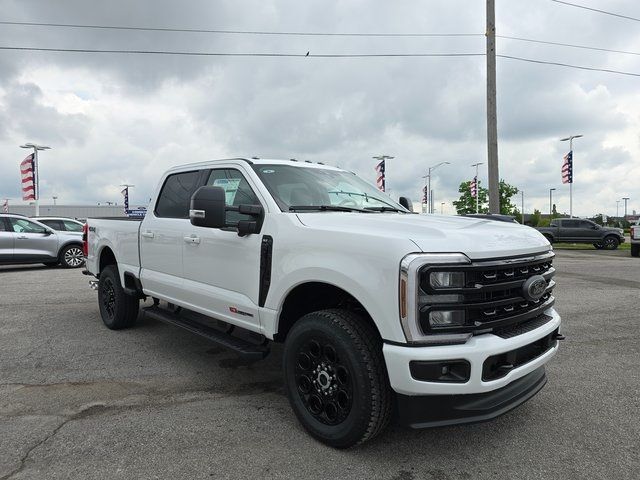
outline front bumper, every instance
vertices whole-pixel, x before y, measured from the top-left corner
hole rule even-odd
[[[409,396],[482,394],[500,389],[537,370],[549,361],[558,351],[558,341],[542,354],[510,371],[505,375],[494,380],[483,381],[483,363],[490,357],[524,347],[552,333],[560,327],[561,320],[555,309],[551,308],[544,312],[552,319],[540,327],[525,333],[507,339],[491,334],[473,336],[467,343],[459,345],[431,346],[417,347],[384,343],[383,351],[391,386],[396,393]],[[441,361],[444,360],[466,360],[470,365],[470,378],[464,383],[446,383],[422,381],[413,378],[409,365],[411,361]]]
[[[426,428],[486,421],[501,415],[525,402],[539,392],[546,383],[546,376],[544,366],[537,369],[502,388],[486,393],[463,395],[437,396],[417,396],[397,395],[397,409],[398,423],[413,428]]]

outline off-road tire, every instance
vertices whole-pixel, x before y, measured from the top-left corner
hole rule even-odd
[[[116,330],[130,327],[134,325],[138,316],[139,308],[139,298],[126,294],[121,286],[119,273],[116,265],[109,265],[103,269],[99,276],[98,293],[98,300],[101,317],[104,323],[109,329]]]
[[[640,257],[640,244],[631,244],[631,256],[634,257]]]
[[[338,309],[328,309],[307,314],[296,322],[286,338],[283,357],[285,386],[290,403],[299,421],[313,437],[330,446],[337,448],[348,448],[374,438],[383,431],[390,421],[393,399],[382,351],[382,342],[375,328],[359,315],[350,311]],[[320,380],[331,378],[328,395],[324,397]],[[312,412],[319,409],[312,401],[312,397],[319,399],[322,406],[319,413]],[[311,352],[315,341],[320,353],[315,358]],[[304,354],[311,362],[311,368],[303,368],[306,362]],[[352,393],[348,402],[344,402],[346,391]],[[338,411],[333,423],[328,414]],[[314,366],[318,369],[324,368],[325,373],[315,371]],[[307,381],[310,393],[305,394]],[[334,355],[330,355],[332,347]],[[348,408],[341,406],[347,404]]]
[[[608,235],[610,236],[606,236],[603,240],[604,249],[609,250],[615,250],[617,249],[620,242],[618,238],[612,235]]]

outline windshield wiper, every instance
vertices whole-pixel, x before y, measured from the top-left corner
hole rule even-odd
[[[380,212],[395,212],[408,213],[407,211],[399,209],[394,207],[382,206],[379,206],[375,207],[364,207],[365,210]]]
[[[367,210],[351,207],[335,205],[315,205],[311,206],[307,205],[302,205],[300,206],[290,206],[288,211],[331,211],[350,212],[373,213]]]

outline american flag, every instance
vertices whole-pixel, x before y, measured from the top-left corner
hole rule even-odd
[[[565,184],[569,183],[569,184],[573,183],[573,170],[572,155],[572,151],[571,151],[563,157],[564,162],[561,169],[562,175],[562,183]]]
[[[470,188],[471,194],[472,197],[476,198],[478,194],[478,184],[477,177],[478,176],[474,177],[470,184]]]
[[[23,200],[37,200],[37,193],[35,173],[34,154],[30,154],[22,161],[20,165],[22,189],[22,194]]]
[[[124,210],[126,214],[129,207],[129,202],[128,191],[128,187],[126,187],[120,192],[123,194],[124,198]]]
[[[380,161],[376,166],[374,170],[378,173],[376,181],[377,188],[383,192],[385,192],[385,160]]]
[[[9,206],[8,199],[5,199],[3,205],[3,213],[8,213],[9,209]]]
[[[423,196],[422,203],[424,204],[428,204],[428,188],[426,185],[423,189]]]

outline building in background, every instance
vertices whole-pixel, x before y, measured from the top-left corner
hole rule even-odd
[[[42,216],[58,216],[83,220],[89,217],[126,217],[122,205],[41,205],[39,215]],[[35,205],[16,205],[9,203],[9,212],[29,216],[35,216]]]

